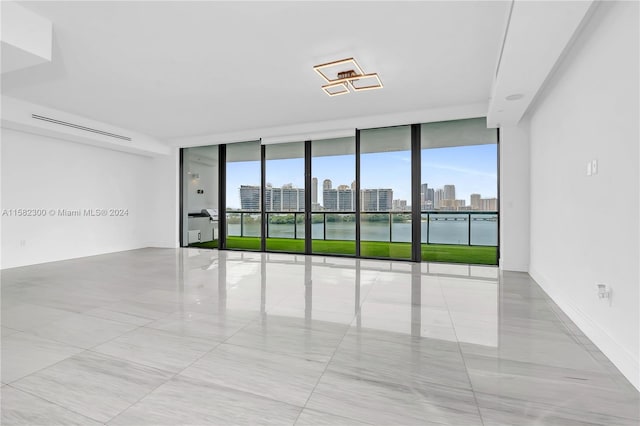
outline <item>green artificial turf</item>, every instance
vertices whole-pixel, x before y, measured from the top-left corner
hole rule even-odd
[[[421,250],[423,261],[437,262],[458,263],[497,265],[497,247],[487,246],[469,246],[447,245],[422,244]]]
[[[266,251],[273,251],[296,252],[303,253],[304,249],[305,241],[302,239],[275,238],[266,238]]]
[[[355,255],[356,247],[355,241],[345,241],[323,240],[312,240],[312,252],[320,254],[334,254]]]
[[[452,245],[422,244],[422,260],[436,262],[461,263],[497,265],[497,248],[489,246],[474,246]],[[407,259],[411,258],[411,243],[396,243],[369,241],[361,241],[361,256],[368,257]],[[322,254],[334,254],[355,255],[355,242],[339,240],[312,240],[313,253]],[[304,240],[300,239],[274,238],[267,238],[266,243],[267,251],[304,252]],[[227,237],[227,248],[255,250],[260,250],[260,238],[254,237]]]
[[[399,259],[411,259],[411,243],[396,243],[373,241],[361,241],[361,249],[360,247],[361,256],[366,257],[394,258]]]
[[[260,250],[260,238],[256,237],[233,237],[227,236],[226,240],[226,244],[227,248],[233,249],[254,250]]]

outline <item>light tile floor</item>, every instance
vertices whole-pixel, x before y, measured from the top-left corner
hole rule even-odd
[[[237,424],[318,425],[640,425],[640,395],[525,273],[501,273],[494,267],[377,261],[339,258],[181,249],[144,249],[2,271],[2,424],[55,425],[233,425]]]

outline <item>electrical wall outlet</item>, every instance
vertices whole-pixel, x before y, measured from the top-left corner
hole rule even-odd
[[[600,283],[596,283],[598,298],[602,300],[607,300],[609,304],[610,307],[611,305],[612,293],[612,289],[608,285]]]
[[[597,159],[593,159],[595,160],[592,160],[591,171],[593,175],[597,174],[598,172],[598,163]]]

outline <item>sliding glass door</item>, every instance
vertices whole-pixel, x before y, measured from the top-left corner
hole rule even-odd
[[[218,146],[185,148],[182,153],[183,213],[182,246],[205,248],[217,248],[219,235],[218,218],[218,177],[219,171]]]
[[[497,264],[498,229],[497,166],[497,134],[495,129],[487,129],[484,118],[422,124],[420,129],[421,167],[421,260],[489,264]]]
[[[354,130],[352,136],[331,139],[269,144],[258,141],[183,149],[183,239],[188,245],[199,247],[297,253],[481,264],[498,264],[498,164],[497,131],[486,128],[485,118],[371,129]],[[215,221],[217,204],[220,210],[219,222]],[[216,170],[219,184],[216,192]]]
[[[261,229],[262,211],[261,194],[262,190],[261,175],[261,145],[259,141],[229,144],[226,147],[226,248],[232,249],[255,250],[261,250],[261,240],[262,234]]]
[[[311,189],[312,253],[321,254],[356,255],[356,203],[355,154],[355,137],[311,141],[311,165],[312,185]]]
[[[266,250],[299,253],[305,253],[305,151],[304,142],[288,143],[265,145],[265,174],[266,184],[264,190],[264,206],[266,229]]]
[[[361,256],[381,258],[408,259],[412,258],[411,173],[411,126],[393,127],[360,131],[360,227],[361,241],[360,250]]]

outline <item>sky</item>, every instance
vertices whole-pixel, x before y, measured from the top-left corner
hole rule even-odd
[[[479,193],[484,198],[492,198],[497,196],[497,144],[425,149],[421,153],[421,183],[427,183],[430,188],[443,188],[446,183],[456,185],[456,198],[465,200],[470,204],[470,194]],[[361,154],[361,188],[393,188],[393,199],[405,199],[410,206],[411,164],[409,151],[397,151],[393,152],[371,153]],[[312,157],[312,176],[318,179],[318,200],[322,205],[322,183],[324,179],[331,179],[334,188],[341,184],[350,185],[355,178],[355,155],[338,156]],[[232,208],[240,208],[239,193],[240,185],[260,185],[260,165],[258,161],[228,163],[227,168],[227,207]],[[266,166],[266,181],[276,187],[289,183],[299,188],[304,188],[304,159],[268,160]]]

